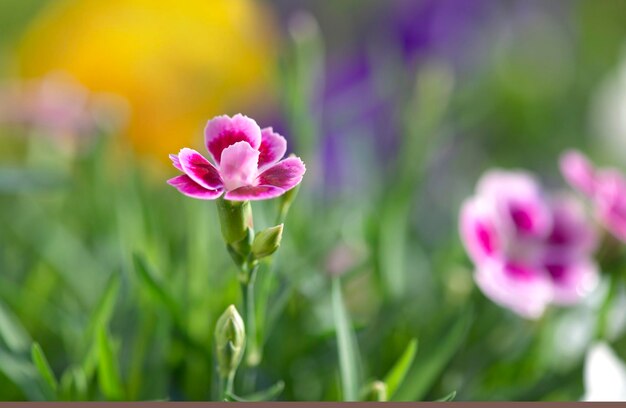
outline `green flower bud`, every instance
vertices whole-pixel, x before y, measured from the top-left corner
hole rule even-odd
[[[366,401],[371,401],[384,402],[388,400],[388,391],[387,386],[384,382],[380,381],[373,381],[367,388],[367,394],[365,398]]]
[[[234,305],[230,305],[217,321],[215,331],[216,352],[217,356],[219,373],[223,377],[233,376],[244,354],[246,337],[244,323],[240,315]]]
[[[241,202],[231,201],[221,198],[216,200],[221,229],[224,240],[228,244],[234,246],[248,236],[248,230],[253,228],[253,220],[250,202],[248,201]]]
[[[272,227],[266,229],[257,234],[252,244],[252,254],[257,260],[268,256],[274,253],[280,245],[282,238],[283,228],[283,224],[279,224],[279,225]]]

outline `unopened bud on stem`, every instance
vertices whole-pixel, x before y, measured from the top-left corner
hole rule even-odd
[[[240,315],[234,305],[230,305],[217,321],[215,331],[216,352],[217,356],[219,373],[224,378],[233,376],[236,371],[244,353],[246,337],[244,323]]]
[[[371,401],[384,402],[388,400],[388,393],[387,386],[384,382],[380,381],[373,381],[368,387],[366,399],[367,401]]]
[[[268,256],[274,253],[280,245],[282,238],[283,228],[283,224],[279,224],[279,225],[272,227],[266,229],[257,234],[252,244],[252,253],[257,260]]]

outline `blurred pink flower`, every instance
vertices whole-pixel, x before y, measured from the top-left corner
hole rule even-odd
[[[4,84],[0,93],[0,122],[27,126],[39,133],[59,138],[73,137],[79,134],[90,133],[95,127],[95,119],[90,102],[90,96],[89,91],[70,78],[62,74],[50,74],[45,77],[22,82],[16,81]]]
[[[476,268],[475,279],[482,291],[494,301],[527,318],[539,318],[550,303],[565,305],[575,303],[585,296],[597,283],[598,272],[592,257],[597,241],[595,231],[588,221],[581,205],[573,197],[562,195],[547,197],[535,179],[529,174],[522,172],[490,171],[484,175],[478,183],[476,194],[462,205],[460,223],[461,238]]]
[[[565,179],[574,187],[592,200],[596,217],[616,238],[626,242],[626,177],[619,170],[611,168],[596,168],[581,152],[571,150],[566,152],[561,156],[560,163],[561,171]]]
[[[271,199],[280,196],[300,183],[305,172],[304,164],[299,157],[291,157],[281,160],[286,151],[286,140],[270,128],[260,129],[254,120],[238,113],[232,117],[222,115],[209,120],[205,128],[205,143],[215,165],[196,151],[188,148],[183,148],[178,155],[170,155],[174,167],[186,174],[169,179],[168,183],[178,189],[181,193],[194,198],[209,200],[218,198],[224,193],[224,199],[238,201]]]

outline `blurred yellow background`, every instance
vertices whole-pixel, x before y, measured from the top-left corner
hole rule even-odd
[[[92,91],[114,93],[126,98],[130,108],[129,136],[138,151],[153,153],[162,159],[186,145],[199,145],[205,120],[217,114],[243,111],[252,106],[272,107],[274,96],[272,81],[277,45],[273,17],[268,9],[251,0],[83,0],[54,2],[31,24],[18,50],[21,74],[26,78],[41,77],[50,72],[65,71]]]

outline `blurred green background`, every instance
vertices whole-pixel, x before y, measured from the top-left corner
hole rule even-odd
[[[457,232],[458,207],[483,171],[494,166],[534,170],[552,188],[566,187],[558,174],[557,157],[564,148],[577,147],[604,162],[626,167],[626,3],[618,0],[497,1],[493,0],[296,1],[198,0],[186,2],[134,0],[82,1],[3,0],[0,11],[0,400],[83,399],[204,400],[217,398],[213,340],[214,322],[230,303],[241,303],[236,272],[222,243],[214,203],[184,198],[164,182],[176,174],[166,156],[188,145],[202,151],[202,126],[212,116],[242,112],[286,135],[291,150],[307,163],[307,173],[286,222],[282,246],[273,263],[261,265],[257,317],[262,324],[263,359],[259,367],[242,368],[235,387],[242,395],[285,381],[279,400],[337,400],[343,398],[335,329],[338,282],[353,329],[359,389],[384,378],[414,338],[419,342],[417,354],[392,400],[435,400],[456,391],[456,400],[578,400],[583,394],[582,364],[606,285],[586,303],[569,309],[553,309],[538,322],[527,322],[487,300],[473,285],[471,264],[464,253]],[[60,384],[54,393],[31,359],[32,341],[38,342]],[[617,353],[626,357],[625,317],[616,310],[611,316],[610,333]],[[262,202],[253,205],[257,227],[273,226],[276,203]]]

